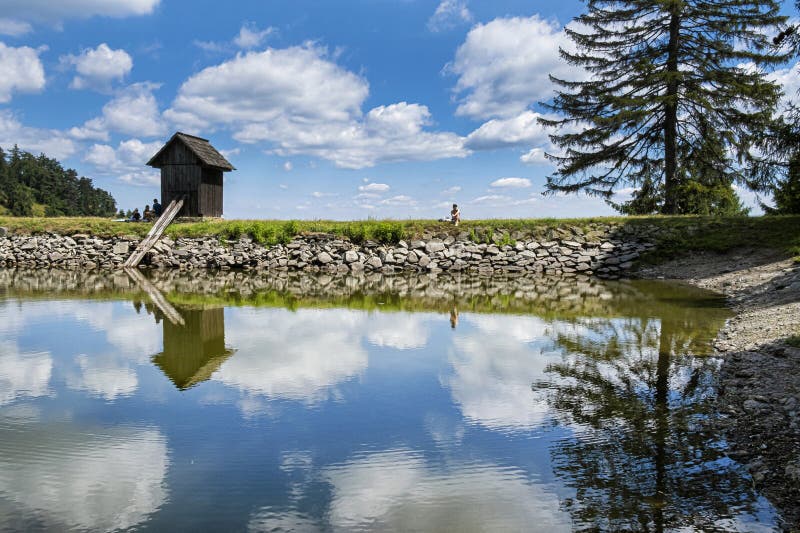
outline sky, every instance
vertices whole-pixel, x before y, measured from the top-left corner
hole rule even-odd
[[[603,200],[582,195],[542,197],[544,181],[554,168],[542,155],[552,149],[546,132],[535,120],[544,112],[540,104],[554,95],[549,73],[572,80],[582,73],[559,59],[558,48],[570,46],[562,27],[583,11],[583,4],[575,0],[344,0],[253,0],[224,3],[207,0],[0,0],[0,147],[18,146],[56,158],[113,194],[122,209],[141,208],[159,193],[159,173],[144,165],[176,130],[207,138],[238,169],[225,175],[224,218],[302,219],[441,218],[458,202],[463,218],[611,216],[614,212]],[[800,89],[796,64],[786,64],[771,74],[792,96]],[[757,200],[747,192],[741,196],[752,206]],[[624,200],[631,191],[623,188],[615,199]]]

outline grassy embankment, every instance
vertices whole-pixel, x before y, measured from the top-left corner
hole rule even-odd
[[[267,245],[288,241],[297,234],[320,232],[346,237],[355,242],[370,240],[386,243],[417,237],[425,232],[452,233],[467,232],[476,242],[489,242],[512,243],[517,234],[549,238],[559,227],[572,226],[590,231],[600,225],[618,226],[621,230],[639,225],[654,226],[658,228],[659,249],[649,259],[654,260],[675,256],[687,251],[706,250],[722,252],[739,247],[770,248],[781,250],[788,254],[800,257],[800,216],[721,218],[687,216],[675,217],[615,217],[568,219],[510,219],[466,220],[457,228],[445,223],[428,220],[299,221],[253,220],[219,220],[172,224],[165,233],[172,238],[210,236],[222,239],[237,239],[245,235]],[[130,235],[145,236],[151,224],[115,222],[106,219],[81,217],[45,218],[41,217],[19,218],[0,216],[0,225],[14,232],[30,234],[50,232],[66,235],[85,233],[105,237]]]

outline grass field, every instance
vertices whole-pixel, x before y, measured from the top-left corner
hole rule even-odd
[[[591,230],[599,225],[615,226],[623,230],[640,224],[658,228],[655,236],[660,245],[653,258],[674,256],[686,251],[707,250],[723,252],[738,247],[771,248],[781,250],[794,256],[800,256],[800,216],[783,216],[720,218],[688,216],[656,217],[614,217],[567,219],[508,219],[466,220],[458,227],[430,220],[383,220],[339,221],[217,220],[172,224],[165,233],[172,238],[210,236],[229,240],[247,236],[262,244],[286,243],[296,235],[315,232],[334,234],[358,242],[372,240],[384,243],[394,243],[402,239],[412,239],[426,232],[455,234],[466,232],[476,242],[488,242],[502,238],[506,243],[512,240],[515,233],[547,238],[555,228],[570,226]],[[130,235],[144,236],[150,229],[151,224],[116,222],[103,218],[71,217],[46,218],[42,217],[19,218],[0,215],[0,226],[17,233],[32,234],[48,232],[69,235],[84,233],[102,237]]]

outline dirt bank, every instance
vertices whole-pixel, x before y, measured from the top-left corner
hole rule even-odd
[[[758,250],[738,250],[726,254],[700,253],[656,266],[639,269],[638,276],[650,278],[682,279],[698,286],[724,293],[736,314],[726,325],[715,340],[715,348],[724,358],[720,381],[719,404],[723,416],[719,421],[719,428],[726,433],[731,447],[731,457],[748,466],[756,486],[782,512],[783,526],[787,531],[800,531],[800,349],[796,341],[786,341],[793,336],[800,340],[800,266],[779,253],[762,249]]]

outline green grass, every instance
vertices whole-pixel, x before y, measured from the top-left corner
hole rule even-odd
[[[297,234],[324,233],[347,238],[358,243],[369,240],[385,243],[391,243],[418,238],[424,234],[451,235],[465,234],[476,242],[512,244],[518,239],[530,236],[547,239],[557,238],[562,227],[577,227],[590,235],[599,225],[614,226],[621,232],[635,231],[638,225],[658,228],[651,236],[660,245],[647,259],[653,262],[698,250],[723,252],[739,247],[770,248],[784,251],[787,255],[800,257],[800,216],[718,218],[690,216],[658,217],[614,217],[571,219],[504,219],[466,220],[458,227],[430,220],[299,221],[261,220],[217,220],[172,224],[165,233],[172,238],[210,236],[233,241],[245,236],[265,245],[288,242]],[[86,233],[102,237],[130,235],[145,236],[151,224],[115,222],[103,218],[73,217],[46,218],[42,217],[19,218],[0,216],[0,225],[14,232],[28,234],[51,232],[66,235]]]
[[[789,337],[785,340],[786,344],[796,348],[800,348],[800,335],[794,335]]]

